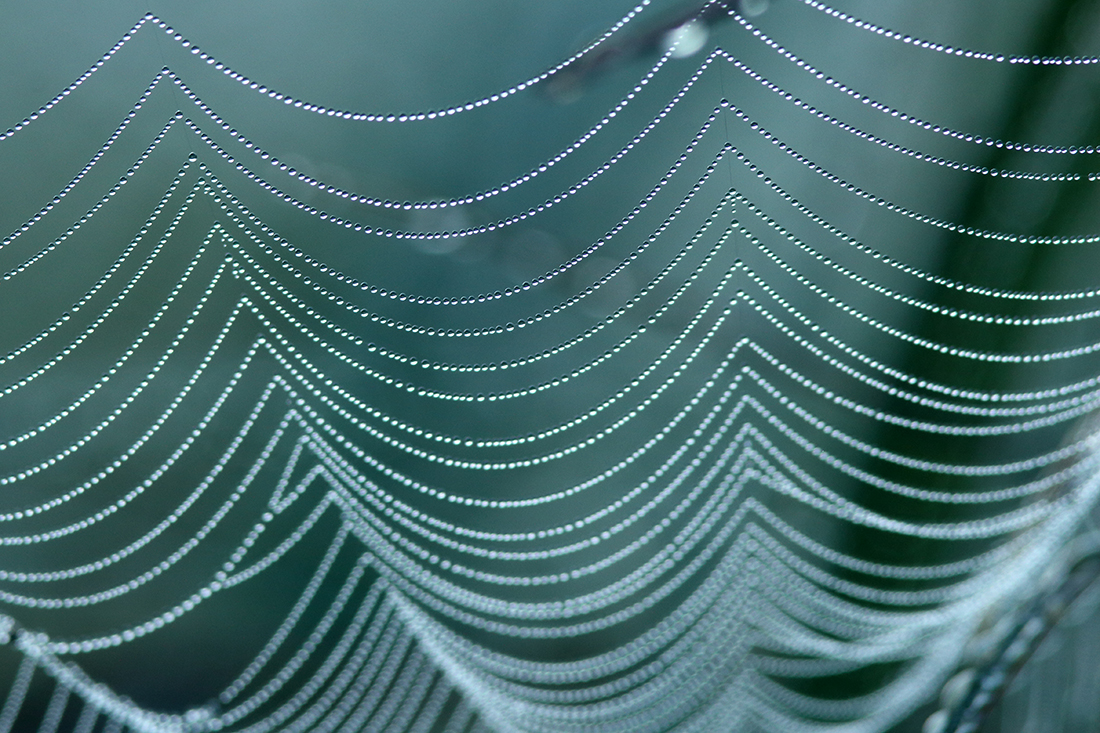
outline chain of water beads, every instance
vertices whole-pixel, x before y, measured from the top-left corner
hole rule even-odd
[[[166,234],[160,239],[132,277],[102,313],[57,355],[22,381],[22,386],[40,376],[59,363],[97,330],[112,312],[121,305],[128,294],[137,284],[169,239],[179,216]],[[107,283],[110,275],[118,269],[140,240],[135,238],[125,252],[112,266],[111,270],[64,316],[56,321],[22,346],[10,352],[6,360],[19,356],[54,332],[87,302],[90,297]],[[109,372],[72,403],[44,422],[28,431],[0,443],[0,450],[5,450],[37,435],[63,418],[89,399],[92,395],[108,382],[111,376]],[[152,329],[167,308],[163,305],[146,326]],[[4,396],[15,392],[21,385],[17,383],[4,390]],[[143,339],[139,338],[128,350],[126,358],[134,352]],[[113,367],[116,371],[124,363],[125,357]],[[191,261],[191,268],[197,263],[198,255]],[[209,235],[199,253],[209,244]],[[186,203],[181,215],[186,209]]]
[[[3,280],[10,280],[15,276],[24,272],[33,265],[37,263],[76,233],[83,225],[87,223],[132,179],[143,163],[147,160],[175,123],[176,118],[172,118],[128,170],[111,189],[59,237],[47,245],[37,253],[3,275]],[[35,223],[42,220],[39,215],[31,219],[31,224],[22,226],[5,240],[5,245],[27,231]],[[164,196],[170,196],[170,192]]]
[[[27,478],[57,463],[85,445],[109,425],[130,405],[152,380],[179,346],[220,282],[226,265],[223,261],[219,266],[195,305],[191,316],[177,334],[173,341],[131,394],[105,419],[71,444],[36,465],[11,474],[0,476],[0,485],[7,485]],[[97,389],[110,379],[138,350],[143,342],[150,336],[162,317],[170,308],[185,285],[205,251],[204,243],[172,291],[152,319],[122,355],[92,389]],[[62,356],[72,353],[71,345],[57,357],[42,367],[5,390],[4,394],[8,394],[27,385],[59,362]],[[32,430],[35,435],[53,423],[43,423]],[[209,359],[220,343],[219,340],[207,355]],[[12,443],[23,442],[18,437]]]
[[[0,364],[6,363],[28,351],[56,331],[91,300],[97,292],[103,289],[114,274],[119,270],[145,237],[177,188],[186,169],[186,166],[177,175],[162,198],[155,205],[152,213],[145,221],[142,226],[111,265],[92,287],[63,314],[38,334],[0,358]],[[169,225],[169,229],[154,247],[155,251],[161,249],[172,231],[173,232],[189,206],[194,193],[194,188]],[[154,255],[150,254],[146,258],[138,269],[143,272],[146,265]],[[135,280],[131,279],[117,298],[123,297],[123,295]],[[114,307],[114,300],[108,307]]]
[[[817,69],[772,39],[742,16],[735,14],[734,19],[753,36],[797,67],[862,104],[919,128],[965,142],[1019,152],[1070,155],[1088,155],[1097,152],[1097,146],[1051,145],[1006,141],[963,132],[941,125],[926,121],[889,106],[863,94]],[[1100,57],[1091,57],[1094,63],[1100,63]]]
[[[204,52],[152,13],[148,13],[140,19],[105,53],[86,71],[51,100],[0,136],[0,142],[5,141],[55,107],[109,61],[146,23],[157,26],[185,49],[245,87],[291,106],[331,117],[372,121],[403,122],[449,116],[474,109],[505,98],[536,85],[597,46],[623,28],[646,8],[653,0],[643,1],[606,30],[593,42],[550,70],[519,84],[474,102],[427,113],[383,114],[352,113],[306,102],[269,89],[236,72]]]
[[[807,6],[859,28],[891,40],[944,54],[973,59],[1023,65],[1092,65],[1100,63],[1100,57],[1090,56],[1069,57],[1008,55],[976,51],[944,44],[926,41],[913,36],[890,30],[835,9],[818,0],[800,0]]]
[[[222,588],[240,582],[270,567],[297,542],[331,501],[341,510],[352,532],[378,550],[379,571],[393,583],[416,596],[421,603],[451,618],[469,621],[479,627],[523,637],[551,638],[589,632],[631,619],[683,585],[705,562],[732,547],[738,548],[724,555],[717,571],[707,578],[707,589],[722,587],[728,601],[721,604],[725,612],[715,613],[718,603],[704,601],[700,595],[692,595],[677,613],[677,618],[690,623],[703,618],[714,621],[724,639],[737,639],[738,619],[744,612],[744,603],[762,590],[776,609],[762,617],[767,634],[791,637],[787,627],[779,628],[776,613],[792,611],[805,637],[798,642],[803,653],[826,654],[863,662],[869,659],[903,659],[915,656],[924,643],[912,626],[914,616],[901,614],[869,614],[861,605],[844,603],[839,597],[820,593],[822,583],[836,593],[852,594],[863,599],[872,598],[887,604],[898,604],[950,597],[951,590],[936,591],[923,595],[884,593],[873,588],[841,583],[780,551],[766,554],[763,561],[746,564],[745,557],[758,554],[761,544],[734,539],[743,519],[753,512],[765,518],[764,508],[750,499],[742,501],[733,515],[728,515],[746,482],[754,481],[842,519],[924,536],[963,537],[987,536],[988,532],[1010,532],[1042,519],[1046,510],[1055,515],[1066,502],[1051,507],[1006,514],[990,519],[947,526],[913,528],[853,506],[820,485],[805,484],[803,488],[783,474],[806,475],[796,465],[773,448],[768,453],[774,461],[765,460],[762,453],[751,452],[753,468],[737,468],[726,473],[722,485],[727,487],[710,495],[710,501],[723,503],[721,510],[713,503],[697,508],[694,520],[681,530],[678,539],[666,544],[654,557],[620,580],[595,593],[571,599],[571,606],[525,607],[470,593],[439,581],[430,552],[393,528],[394,515],[386,511],[387,502],[369,501],[370,510],[359,498],[355,476],[349,472],[350,464],[333,452],[322,450],[313,453],[319,460],[319,469],[309,474],[333,484],[332,493],[272,552],[248,568],[230,577],[271,518],[269,513],[247,536],[217,580],[176,607],[173,613],[117,635],[75,642],[49,642],[39,637],[24,636],[23,648],[37,663],[51,664],[45,655],[54,652],[69,653],[119,645],[150,632],[189,611]],[[379,646],[386,650],[385,656],[372,658],[369,668],[358,663],[368,655],[368,646],[362,643],[354,648],[363,655],[345,670],[339,691],[325,698],[326,702],[310,708],[309,713],[295,724],[295,730],[303,730],[322,718],[333,704],[333,725],[346,719],[355,724],[381,719],[388,720],[395,714],[395,699],[383,704],[385,683],[374,687],[362,680],[366,678],[400,682],[413,690],[417,700],[426,697],[431,680],[421,657],[412,654],[413,662],[401,668],[413,637],[394,631]],[[681,657],[683,676],[661,676],[659,685],[662,689],[682,691],[687,679],[692,681],[692,689],[707,691],[736,668],[734,652],[715,651],[712,644],[709,658],[695,655],[685,648]],[[352,637],[347,635],[348,643],[339,644],[321,676],[317,676],[294,696],[292,705],[264,720],[262,728],[269,729],[281,724],[304,707],[353,648]],[[659,587],[645,590],[646,595],[625,608],[596,619],[589,619],[566,625],[559,620],[599,612],[628,597],[622,594],[641,593],[644,580],[657,580],[655,569],[669,573],[676,563],[684,563],[683,568]],[[593,699],[593,694],[625,694],[641,681],[633,677],[599,689],[599,693],[592,690],[568,691],[530,698],[564,703]],[[654,527],[644,537],[603,561],[604,565],[591,565],[575,568],[577,573],[588,574],[626,557],[648,543],[656,544],[670,525],[663,523]],[[805,714],[823,711],[857,714],[863,709],[845,703],[840,706],[790,697],[785,704]],[[810,321],[749,270],[742,269],[777,303],[805,324],[811,333],[822,334],[819,329],[810,327]],[[139,726],[147,725],[135,716],[133,706],[122,701],[108,699],[103,705],[109,716],[130,721]],[[303,495],[307,484],[303,482],[292,490],[286,481],[272,499],[281,511]],[[871,650],[865,643],[866,636],[895,628],[899,641]],[[782,424],[757,401],[749,396],[743,404],[751,406],[789,439],[797,441],[795,432],[782,430]],[[22,699],[34,670],[33,665],[25,665],[29,672],[20,671],[11,699]],[[707,482],[716,479],[724,464],[712,464],[709,479],[702,479],[689,494],[691,502],[698,498]],[[691,676],[703,658],[717,661],[712,673]],[[957,391],[947,393],[966,399],[1006,399],[1012,398]],[[752,375],[758,385],[787,407],[799,407],[794,403],[783,403],[783,395]],[[289,666],[275,675],[277,690],[287,683],[294,672]],[[925,613],[922,622],[924,629],[934,629],[944,618]],[[475,578],[482,582],[513,582],[515,578],[485,574]],[[1043,392],[1049,396],[1084,389],[1079,383]],[[828,643],[828,634],[842,634],[852,642],[846,647]],[[1054,454],[1062,457],[1088,449],[1092,445],[1086,439],[1069,448],[1070,453]],[[296,333],[305,327],[284,308],[281,312]],[[493,618],[529,619],[535,626],[498,621]],[[554,582],[551,576],[520,576],[530,582]],[[766,438],[749,425],[748,433],[762,445],[766,445]],[[743,573],[747,568],[748,586],[734,582],[734,573]],[[66,679],[66,689],[79,687],[80,682],[70,674]],[[638,511],[655,512],[658,506],[653,499]],[[830,438],[842,436],[818,420],[816,427],[827,428]],[[722,439],[723,432],[710,432],[711,445]],[[465,552],[472,548],[464,544],[452,544],[452,549]],[[935,385],[918,380],[917,387],[934,390]],[[728,455],[741,446],[735,441],[726,446]],[[467,648],[474,658],[483,653],[475,646]],[[439,631],[425,632],[425,639],[439,638]],[[271,336],[278,336],[269,321],[264,328]],[[335,697],[349,688],[348,696],[337,703]],[[687,555],[703,542],[697,555],[689,560]],[[556,717],[540,710],[541,721]],[[254,304],[248,303],[249,311],[261,317]],[[685,511],[690,504],[686,497],[678,511]],[[900,373],[888,369],[880,370],[896,378]],[[582,683],[595,678],[589,674],[581,674]],[[357,675],[357,670],[372,669],[370,675]],[[416,533],[412,524],[401,522],[401,526]],[[677,480],[686,481],[691,473],[681,473]],[[731,410],[728,419],[732,421],[739,413]],[[731,380],[727,385],[734,389],[740,382]],[[55,665],[53,669],[60,676],[64,668]],[[156,724],[166,723],[167,717],[156,718]],[[943,464],[926,464],[941,471]],[[1037,392],[1020,398],[1034,400]],[[5,710],[18,710],[18,705],[8,705]],[[810,630],[824,632],[813,638]],[[709,542],[705,540],[710,532],[716,532]],[[526,555],[516,554],[515,559],[527,559]],[[671,483],[666,492],[681,484]],[[651,647],[646,652],[656,653],[659,649]],[[306,658],[313,651],[304,647]],[[913,463],[914,467],[924,468],[925,464]],[[92,695],[81,687],[82,695]],[[482,573],[467,567],[467,572]],[[917,572],[934,572],[928,568]],[[407,605],[399,605],[403,613]],[[1095,492],[1095,485],[1086,489]],[[94,715],[87,718],[94,724]]]

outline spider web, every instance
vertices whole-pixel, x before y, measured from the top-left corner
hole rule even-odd
[[[445,731],[886,730],[928,700],[975,651],[985,625],[1029,595],[1092,510],[1100,487],[1093,412],[1100,397],[1097,285],[1092,271],[1095,114],[1074,92],[1094,84],[1096,56],[1067,56],[1005,24],[986,50],[927,39],[809,0],[756,13],[757,2],[683,8],[646,1],[546,71],[447,104],[394,110],[334,108],[247,76],[157,15],[146,14],[77,80],[0,136],[0,156],[18,195],[4,209],[0,453],[0,591],[7,692],[0,731]],[[951,79],[964,104],[911,91],[920,70]],[[680,59],[685,24],[708,35],[700,53]],[[86,163],[38,167],[96,138]],[[1074,127],[1033,120],[1046,108],[1084,121]],[[847,62],[821,51],[830,42],[857,50]],[[1052,24],[1068,10],[1032,9]]]

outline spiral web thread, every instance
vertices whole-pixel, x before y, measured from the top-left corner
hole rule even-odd
[[[1050,187],[1094,182],[1091,145],[999,140],[917,117],[828,76],[731,8],[728,33],[768,64],[716,46],[683,65],[668,48],[566,148],[495,186],[449,198],[409,201],[345,189],[302,171],[247,137],[248,121],[225,118],[169,66],[159,72],[88,163],[0,242],[5,338],[0,365],[3,635],[14,649],[0,731],[445,731],[884,730],[931,696],[956,666],[985,617],[1028,589],[1097,502],[1097,430],[1087,419],[1100,400],[1097,284],[1067,290],[1023,289],[935,272],[914,250],[952,234],[991,248],[1092,248],[1100,233],[1004,231],[949,218],[879,191],[855,159],[825,164],[769,128],[789,118],[839,134],[865,156],[929,176]],[[96,678],[96,656],[155,655],[159,637],[193,618],[237,614],[251,588],[285,588],[277,622],[255,621],[263,639],[210,703],[172,714],[150,709]],[[235,94],[267,97],[272,116],[312,114],[348,126],[412,126],[418,136],[460,115],[492,115],[648,17],[644,2],[585,49],[539,76],[467,103],[414,112],[342,111],[284,94],[230,69],[159,18],[147,14],[76,82],[0,136],[0,156],[10,155],[53,116],[78,117],[86,82],[112,72],[113,57],[143,34],[160,34],[238,85]],[[438,253],[557,217],[592,219],[591,236],[544,269],[417,289],[371,262],[371,253],[397,248],[413,267],[448,267]],[[1091,74],[1098,58],[1009,55],[928,42],[805,0],[805,20],[980,68],[1074,67]],[[848,231],[830,207],[869,208],[890,225]],[[314,247],[335,236],[366,254],[334,263]],[[773,67],[819,94],[805,101],[766,76]],[[743,107],[718,91],[736,83],[768,101]],[[1020,169],[990,167],[987,152],[1009,150]],[[129,240],[105,239],[103,222],[122,221]],[[82,289],[26,298],[57,281]],[[83,281],[61,277],[74,259],[84,263]],[[844,121],[854,102],[868,124]],[[481,220],[446,215],[480,206]]]

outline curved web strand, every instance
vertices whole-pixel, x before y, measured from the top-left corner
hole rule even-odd
[[[918,118],[878,101],[839,81],[821,71],[778,43],[742,16],[735,16],[738,23],[767,46],[800,69],[851,98],[889,116],[928,131],[958,140],[983,146],[1028,153],[1036,153],[1058,155],[1086,155],[1095,153],[1098,148],[1094,145],[1083,146],[1071,145],[1035,144],[1002,140],[965,132]],[[1100,62],[1100,57],[1094,57],[1096,62]],[[1040,60],[1039,65],[1046,65]]]
[[[320,105],[309,103],[269,89],[234,71],[204,52],[155,15],[148,13],[140,19],[104,54],[87,70],[51,100],[5,132],[0,134],[0,142],[7,140],[55,107],[101,68],[147,24],[157,26],[180,46],[248,89],[278,100],[297,109],[303,109],[325,115],[359,120],[400,122],[449,116],[506,98],[535,85],[571,63],[612,36],[639,15],[653,0],[644,0],[606,30],[588,45],[550,70],[518,84],[472,103],[441,109],[430,113],[374,114],[339,111]]]
[[[929,41],[891,30],[853,16],[833,8],[819,0],[800,0],[804,4],[829,16],[839,19],[860,29],[888,39],[939,53],[971,59],[1013,64],[1034,65],[1092,65],[1100,63],[1100,57],[1090,56],[1077,56],[1071,57],[1010,55],[977,51]]]
[[[259,147],[222,99],[216,109],[165,66],[72,174],[8,232],[0,318],[20,325],[4,343],[0,457],[0,638],[11,643],[0,730],[305,733],[351,731],[707,731],[722,727],[881,733],[938,692],[978,639],[1011,639],[1016,599],[1037,594],[1035,578],[1057,570],[1100,499],[1100,473],[1095,278],[1078,262],[1072,288],[989,275],[987,282],[927,264],[953,236],[1005,256],[1092,258],[1097,241],[1052,218],[1042,236],[965,213],[943,219],[882,188],[871,163],[913,175],[1089,195],[1087,166],[1057,157],[1095,151],[1089,140],[1046,145],[993,140],[896,110],[803,62],[803,39],[783,48],[750,22],[751,1],[635,8],[577,54],[509,89],[423,112],[353,112],[295,98],[234,71],[150,13],[71,86],[3,136],[0,157],[21,154],[19,132],[55,107],[89,104],[76,90],[147,24],[199,59],[196,72],[226,76],[274,122],[298,109],[303,131],[321,117],[422,128],[471,110],[514,129],[505,101],[614,50],[633,59],[615,69],[625,93],[581,111],[588,120],[546,159],[484,190],[443,200],[401,201],[306,174],[290,152]],[[118,674],[117,691],[96,678],[106,663],[149,654],[187,690],[189,658],[198,659],[211,697],[154,713]],[[822,89],[934,134],[907,146],[817,108],[773,82],[792,63]],[[823,17],[822,34],[841,21],[882,38],[958,58],[979,79],[991,61],[1092,71],[1096,60],[1014,57],[927,42],[806,0]],[[489,223],[418,229],[385,218],[503,196],[510,210]],[[815,163],[815,132],[836,129],[854,154]],[[203,114],[150,115],[159,83]],[[990,165],[986,151],[1043,153],[1041,170]],[[765,101],[730,102],[732,77]],[[692,43],[707,53],[672,72]],[[163,650],[189,631],[187,655]],[[866,82],[899,80],[886,68]],[[543,229],[570,228],[568,242]],[[231,626],[233,644],[213,636]]]

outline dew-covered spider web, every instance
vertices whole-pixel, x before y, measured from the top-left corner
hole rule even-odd
[[[1039,588],[1056,588],[1070,566],[1096,549],[1090,516],[1100,492],[1100,260],[1099,256],[1100,6],[1090,1],[887,3],[851,0],[602,3],[417,2],[301,5],[290,0],[261,8],[254,3],[80,10],[44,3],[8,9],[0,85],[0,585],[0,731],[415,731],[421,733],[620,731],[886,731],[934,700],[947,680],[998,645]]]

